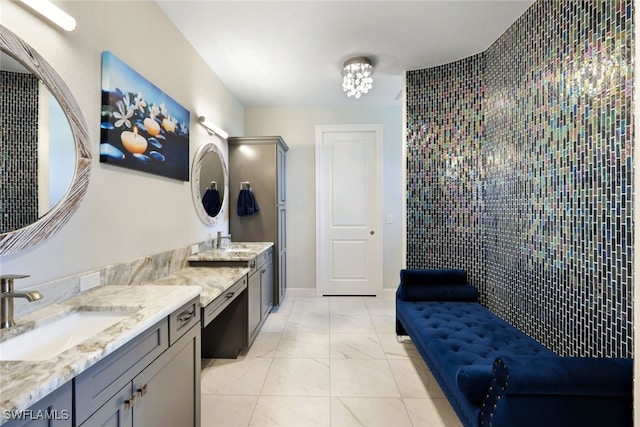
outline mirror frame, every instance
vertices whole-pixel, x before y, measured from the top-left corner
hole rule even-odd
[[[20,229],[0,234],[0,256],[12,254],[41,242],[50,237],[62,227],[78,209],[81,201],[87,192],[91,168],[91,152],[89,146],[88,130],[80,109],[70,90],[62,79],[43,57],[27,43],[5,27],[0,24],[0,49],[20,62],[31,72],[40,79],[59,103],[68,120],[73,137],[76,151],[76,164],[73,178],[65,196],[47,213],[33,223]]]
[[[228,183],[229,177],[226,163],[221,151],[215,143],[206,143],[198,148],[194,157],[191,173],[191,179],[192,197],[196,212],[201,220],[207,225],[211,226],[216,224],[218,219],[224,212],[224,201],[228,199]],[[200,174],[205,155],[212,152],[218,155],[221,161],[225,178],[223,193],[223,201],[220,210],[216,216],[212,217],[207,214],[202,203],[202,196],[200,193]]]

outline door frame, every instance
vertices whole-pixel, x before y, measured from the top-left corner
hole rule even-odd
[[[378,198],[379,202],[374,211],[374,225],[380,234],[379,243],[376,253],[377,263],[380,267],[380,280],[378,286],[376,286],[375,293],[377,297],[382,297],[384,282],[383,248],[384,244],[383,223],[382,219],[383,215],[383,211],[382,207],[383,203],[383,163],[382,159],[383,149],[383,124],[341,124],[339,125],[316,125],[315,146],[315,165],[316,181],[315,186],[316,218],[316,294],[319,298],[323,296],[323,267],[326,261],[322,249],[324,240],[321,231],[321,211],[320,188],[322,164],[322,153],[321,144],[324,133],[333,132],[374,132],[376,144],[376,167],[378,172],[376,175],[376,185],[378,189]]]

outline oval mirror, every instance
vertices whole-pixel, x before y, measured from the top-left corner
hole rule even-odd
[[[222,154],[216,145],[212,143],[207,143],[199,148],[194,156],[191,179],[193,201],[197,214],[204,223],[208,225],[215,225],[218,217],[223,213],[223,205],[228,189],[228,175],[226,166]]]
[[[0,147],[3,176],[3,190],[0,194],[0,204],[4,213],[0,217],[0,234],[17,230],[33,223],[50,211],[65,195],[72,180],[75,167],[76,151],[69,123],[60,105],[40,80],[17,61],[0,50],[0,84],[2,88],[2,115],[0,119],[0,127],[3,133]]]
[[[0,198],[0,256],[14,253],[46,239],[63,226],[77,209],[86,191],[90,174],[91,154],[88,145],[88,134],[84,120],[76,102],[67,86],[48,63],[34,49],[5,27],[0,25],[0,82],[2,86],[2,101],[0,105],[1,135],[0,144],[2,187]]]

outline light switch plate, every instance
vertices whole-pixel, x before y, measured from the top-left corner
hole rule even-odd
[[[83,292],[90,289],[94,288],[100,285],[100,272],[93,272],[95,273],[90,273],[80,277],[80,291]]]

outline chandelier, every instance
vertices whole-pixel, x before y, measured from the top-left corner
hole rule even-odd
[[[344,64],[342,73],[343,77],[343,82],[342,86],[348,97],[354,96],[357,100],[363,93],[367,93],[372,87],[373,80],[371,76],[373,74],[374,68],[368,58],[362,57],[356,57],[347,60]]]

